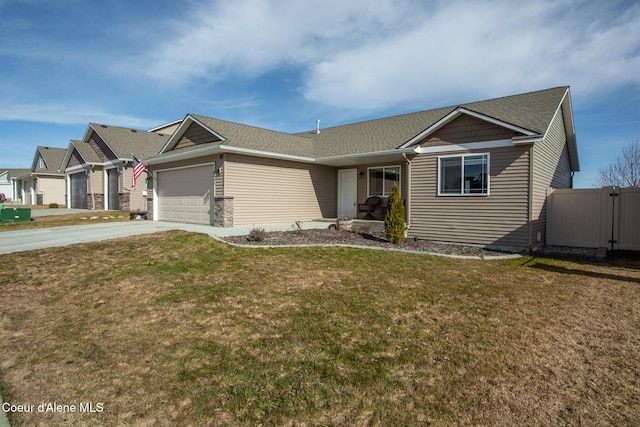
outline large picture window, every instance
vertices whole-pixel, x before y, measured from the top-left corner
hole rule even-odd
[[[397,183],[400,189],[400,174],[401,170],[400,166],[390,166],[388,167],[377,167],[368,169],[368,180],[369,196],[389,196],[393,187],[393,183]]]
[[[489,195],[489,154],[475,155],[447,156],[439,157],[438,186],[438,195]]]

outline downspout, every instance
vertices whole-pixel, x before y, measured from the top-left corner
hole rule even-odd
[[[528,220],[528,248],[530,253],[532,250],[532,239],[533,227],[532,218],[533,208],[532,210],[533,202],[533,198],[534,176],[533,178],[534,169],[533,164],[534,166],[534,144],[532,144],[529,153],[529,188],[527,216]]]
[[[67,172],[65,175],[65,180],[66,196],[65,194],[66,200],[66,205],[69,210],[71,207],[71,190],[70,186],[71,186],[70,180],[70,176]]]
[[[407,231],[410,227],[410,212],[411,204],[410,200],[411,188],[411,162],[407,157],[406,153],[402,153],[402,155],[405,160],[406,164],[407,180],[406,189],[407,193],[406,198],[405,214],[406,224]]]
[[[89,181],[89,186],[91,195],[92,205],[92,209],[90,210],[95,210],[95,197],[93,189],[92,174],[95,165],[91,165],[88,171]]]

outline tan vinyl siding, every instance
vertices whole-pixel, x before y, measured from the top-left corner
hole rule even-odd
[[[101,137],[93,130],[89,139],[89,143],[96,153],[102,162],[105,162],[118,159],[117,157],[112,151]]]
[[[409,231],[409,237],[440,241],[477,244],[491,246],[524,248],[528,246],[528,233],[527,218],[528,214],[529,154],[528,147],[508,147],[483,150],[475,150],[462,152],[418,155],[411,162],[411,227]],[[490,171],[490,196],[437,196],[437,183],[438,157],[443,154],[489,153]]]
[[[104,172],[102,168],[99,168],[95,168],[91,171],[89,175],[89,179],[87,187],[88,194],[94,193],[95,194],[104,194],[104,178],[103,176]]]
[[[56,203],[63,207],[65,203],[66,185],[64,177],[39,177],[37,180],[37,192],[42,195],[42,202],[45,206],[50,203]]]
[[[129,193],[130,209],[132,211],[146,211],[147,208],[146,203],[146,197],[143,196],[143,191],[146,191],[146,183],[147,173],[142,173],[137,180],[135,189],[132,189],[132,170],[130,162],[128,165],[123,168],[122,174],[120,177],[120,193]]]
[[[426,147],[487,141],[505,139],[511,139],[514,135],[514,131],[479,119],[465,114],[462,114],[444,127],[432,134],[426,139],[420,142],[420,145]]]
[[[180,123],[177,123],[170,126],[164,127],[153,132],[160,134],[169,135],[170,135],[179,127]]]
[[[334,168],[325,166],[292,162],[281,160],[227,154],[224,166],[224,197],[234,197],[234,225],[246,225],[266,223],[285,223],[300,220],[304,221],[324,217],[332,217],[336,216],[337,185],[336,178],[337,174]]]
[[[567,143],[562,110],[559,109],[551,124],[548,132],[544,140],[533,144],[533,184],[531,217],[532,221],[532,234],[531,239],[533,246],[540,246],[544,244],[546,237],[546,207],[549,188],[562,189],[571,187],[571,174]],[[540,241],[536,238],[540,232]]]
[[[184,148],[200,144],[203,144],[220,141],[221,140],[209,131],[196,123],[192,123],[181,138],[173,149],[177,149]]]

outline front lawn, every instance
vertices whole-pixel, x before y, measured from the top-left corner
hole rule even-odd
[[[593,264],[526,257],[507,261],[476,261],[360,249],[332,248],[236,248],[198,234],[171,232],[125,239],[0,256],[4,274],[0,283],[0,395],[11,405],[34,405],[34,411],[10,414],[12,425],[403,425],[638,425],[640,417],[640,263]],[[55,403],[62,411],[37,412],[37,405]]]

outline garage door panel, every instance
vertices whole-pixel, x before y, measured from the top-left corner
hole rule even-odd
[[[213,165],[207,165],[159,172],[157,185],[158,199],[158,216],[159,220],[204,224],[213,224],[212,211],[210,204],[214,189]]]
[[[70,205],[72,209],[73,208],[87,209],[87,175],[83,172],[72,174],[70,176],[71,197],[71,201]]]

